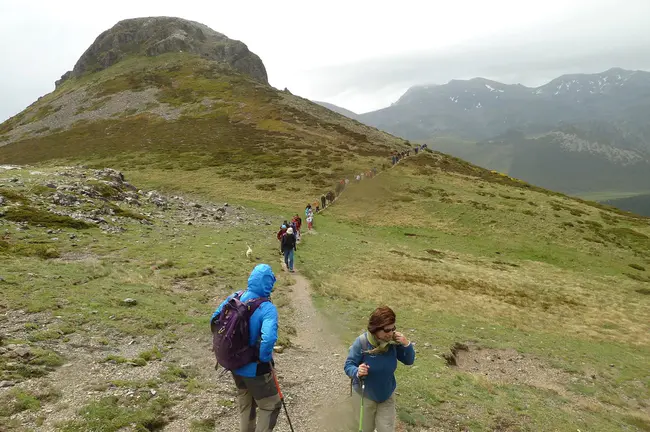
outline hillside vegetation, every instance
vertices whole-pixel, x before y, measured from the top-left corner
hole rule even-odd
[[[61,163],[77,159],[92,167],[117,166],[124,170],[154,170],[162,177],[171,178],[165,171],[177,169],[194,173],[203,185],[192,182],[194,187],[235,188],[243,182],[251,182],[250,198],[280,194],[284,199],[292,199],[299,190],[305,195],[319,194],[332,187],[344,176],[388,163],[392,151],[409,147],[406,142],[336,114],[312,102],[278,91],[195,56],[175,53],[151,58],[133,57],[98,73],[67,80],[56,90],[0,126],[0,144],[4,138],[6,144],[0,148],[0,159],[5,162],[22,164],[50,160]],[[306,179],[298,186],[296,179]]]
[[[375,304],[388,303],[399,310],[398,327],[417,342],[418,366],[400,373],[400,419],[409,424],[446,425],[443,430],[585,430],[644,430],[648,428],[650,345],[647,316],[650,310],[647,268],[650,263],[650,226],[647,219],[621,214],[541,190],[531,190],[528,186],[441,156],[422,155],[345,193],[320,224],[318,246],[302,252],[303,266],[318,286],[319,301],[332,318],[348,324],[347,340],[362,329],[368,312]]]
[[[346,347],[365,326],[372,309],[386,302],[398,311],[398,328],[417,344],[416,366],[398,369],[398,410],[402,429],[443,431],[650,430],[650,224],[648,219],[594,203],[570,198],[440,153],[424,151],[389,168],[389,155],[411,144],[287,93],[278,91],[195,56],[175,53],[149,58],[131,57],[99,72],[71,78],[17,116],[0,125],[0,161],[22,166],[0,168],[1,279],[0,363],[0,428],[19,430],[230,430],[238,415],[231,381],[217,377],[211,356],[207,320],[219,300],[242,285],[255,262],[269,262],[280,277],[273,299],[281,313],[279,367],[298,364],[305,354],[295,343],[297,329],[292,278],[281,270],[275,233],[281,221],[299,212],[342,179],[377,166],[381,174],[358,183],[352,182],[330,207],[316,216],[314,233],[304,236],[297,250],[297,269],[312,282],[319,311],[330,318],[342,344],[331,347],[311,373],[318,378],[282,377],[291,409],[298,410],[319,388],[325,370],[342,370]],[[252,244],[255,256],[245,258],[246,244]]]

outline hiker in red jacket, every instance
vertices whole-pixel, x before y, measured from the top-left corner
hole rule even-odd
[[[276,235],[278,241],[280,241],[283,236],[286,232],[287,231],[287,227],[284,223],[281,227],[281,228]]]
[[[301,228],[302,220],[298,214],[296,214],[293,219],[292,221],[295,225],[296,229],[296,237],[297,241],[300,241]]]

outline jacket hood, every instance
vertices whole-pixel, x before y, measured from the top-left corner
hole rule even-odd
[[[269,297],[273,289],[276,279],[271,268],[268,264],[259,264],[252,271],[248,279],[248,290],[261,297]]]

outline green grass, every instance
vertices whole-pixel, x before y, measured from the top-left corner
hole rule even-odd
[[[0,380],[22,381],[26,379],[38,378],[46,375],[58,367],[64,364],[64,359],[54,351],[42,348],[31,347],[31,356],[27,358],[22,358],[15,360],[11,360],[4,356],[0,357]]]
[[[58,249],[53,245],[44,244],[16,243],[10,243],[0,239],[0,254],[6,254],[22,256],[35,256],[44,259],[56,258],[60,256]]]
[[[216,424],[215,419],[206,419],[202,420],[194,420],[191,425],[190,432],[210,432],[214,431]]]
[[[12,189],[4,188],[0,188],[0,195],[8,201],[13,203],[28,204],[29,200],[25,195],[18,192]]]
[[[166,410],[173,404],[164,393],[158,393],[154,398],[147,392],[143,392],[132,398],[112,396],[105,397],[96,402],[91,403],[79,410],[79,415],[82,419],[65,422],[58,426],[60,431],[67,432],[97,431],[106,432],[117,431],[126,427],[130,427],[136,430],[159,430],[169,422],[169,415]]]
[[[144,351],[138,354],[139,357],[146,361],[159,360],[162,358],[162,354],[158,348],[158,347],[154,346],[152,349]]]
[[[16,206],[7,208],[4,217],[8,220],[18,222],[25,222],[34,226],[38,225],[55,228],[66,228],[83,229],[92,227],[92,224],[66,216],[59,215],[31,206]]]
[[[48,402],[56,400],[60,397],[60,393],[49,388],[43,388],[34,393],[18,388],[13,388],[0,397],[0,427],[2,424],[2,418],[25,411],[38,411],[41,406],[41,402]]]
[[[616,222],[616,228],[605,227],[600,209],[533,190],[513,189],[496,182],[468,182],[453,173],[438,172],[435,176],[419,176],[420,169],[402,166],[346,193],[333,208],[315,219],[317,236],[306,236],[297,264],[315,282],[320,309],[347,329],[341,336],[346,344],[362,331],[374,306],[389,303],[398,313],[398,327],[419,344],[416,368],[398,370],[399,416],[407,424],[433,426],[460,424],[473,430],[491,430],[508,426],[528,430],[617,430],[630,419],[619,411],[630,413],[640,424],[648,418],[642,414],[647,398],[650,351],[646,318],[650,310],[636,283],[626,276],[637,257],[648,260],[647,226],[618,213],[605,213]],[[470,373],[449,369],[442,356],[454,343],[469,341],[488,348],[511,348],[536,357],[551,368],[569,372],[577,382],[557,384],[565,389],[563,394],[537,387],[495,382]],[[419,197],[412,202],[392,199],[407,190]],[[534,202],[537,216],[531,219],[520,213]],[[583,240],[582,235],[599,235],[604,244],[596,244]],[[473,206],[471,202],[487,204],[485,208]]]

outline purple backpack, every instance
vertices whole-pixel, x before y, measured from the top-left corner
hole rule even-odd
[[[240,301],[243,291],[239,291],[225,304],[220,313],[211,323],[213,338],[213,349],[218,364],[227,370],[233,371],[247,364],[258,360],[258,347],[249,345],[249,320],[252,315],[262,303],[270,300],[266,298],[257,298],[244,302]]]

